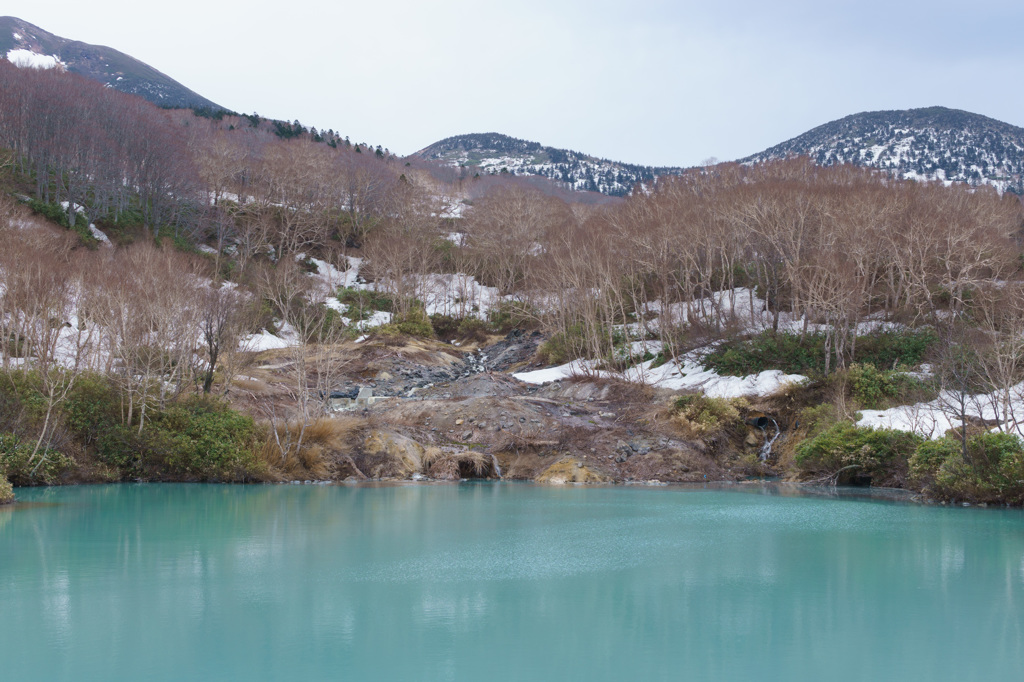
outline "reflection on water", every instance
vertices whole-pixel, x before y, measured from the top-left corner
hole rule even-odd
[[[544,488],[524,484],[376,487],[126,485],[19,491],[20,499],[51,504],[0,515],[0,655],[10,679],[337,679],[413,679],[418,680],[609,679],[1023,679],[1024,668],[1024,516],[1020,511],[951,509],[859,499],[810,497],[785,484],[746,484],[716,489]]]

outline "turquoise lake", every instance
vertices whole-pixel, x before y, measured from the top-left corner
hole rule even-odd
[[[798,496],[784,486],[743,486],[742,491],[615,487],[541,487],[523,484],[412,485],[388,487],[160,485],[141,484],[17,490],[21,505],[0,511],[0,680],[631,680],[1024,680],[1024,513],[1009,510],[945,508],[865,499]]]

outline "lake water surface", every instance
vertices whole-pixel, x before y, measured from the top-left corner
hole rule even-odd
[[[788,680],[1023,680],[1024,676],[1024,515],[1020,511],[939,508],[870,500],[779,495],[776,487],[755,487],[739,492],[716,490],[550,487],[510,483],[381,487],[124,485],[16,491],[24,504],[0,512],[0,680]]]

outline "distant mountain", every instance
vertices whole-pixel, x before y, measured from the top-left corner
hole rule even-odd
[[[497,133],[484,133],[454,136],[437,142],[415,153],[414,156],[437,161],[456,167],[464,168],[467,175],[509,173],[515,175],[532,175],[545,177],[571,189],[585,191],[594,191],[613,196],[625,196],[639,183],[650,183],[659,175],[677,173],[682,169],[653,167],[622,163],[594,157],[574,151],[555,148]]]
[[[847,163],[889,170],[901,178],[967,182],[974,185],[985,184],[1020,194],[1024,192],[1024,129],[977,114],[941,107],[859,113],[817,127],[799,136],[741,160],[742,163],[757,163],[794,155],[807,155],[820,165]]]
[[[86,77],[123,92],[138,95],[160,106],[175,108],[195,107],[199,108],[222,109],[219,105],[201,96],[164,74],[136,59],[111,48],[61,38],[18,18],[8,16],[0,18],[0,55],[19,65],[47,68],[58,67]]]

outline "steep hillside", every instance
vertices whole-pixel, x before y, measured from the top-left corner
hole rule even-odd
[[[615,196],[627,195],[638,183],[650,183],[659,175],[678,172],[677,168],[660,168],[615,162],[586,155],[576,151],[554,148],[496,133],[485,133],[455,136],[437,142],[415,153],[419,157],[443,162],[452,166],[465,168],[467,174],[495,174],[507,172],[516,175],[532,175],[546,177],[574,190],[593,191]]]
[[[62,38],[15,17],[0,17],[0,53],[15,64],[48,68],[57,66],[99,82],[122,92],[139,95],[160,106],[177,108],[194,107],[223,108],[148,65],[112,48]]]
[[[941,107],[859,113],[820,126],[792,139],[741,160],[745,163],[755,163],[795,155],[807,155],[822,165],[849,163],[889,170],[904,178],[968,182],[972,184],[987,184],[1018,193],[1024,192],[1024,129],[977,114]]]

